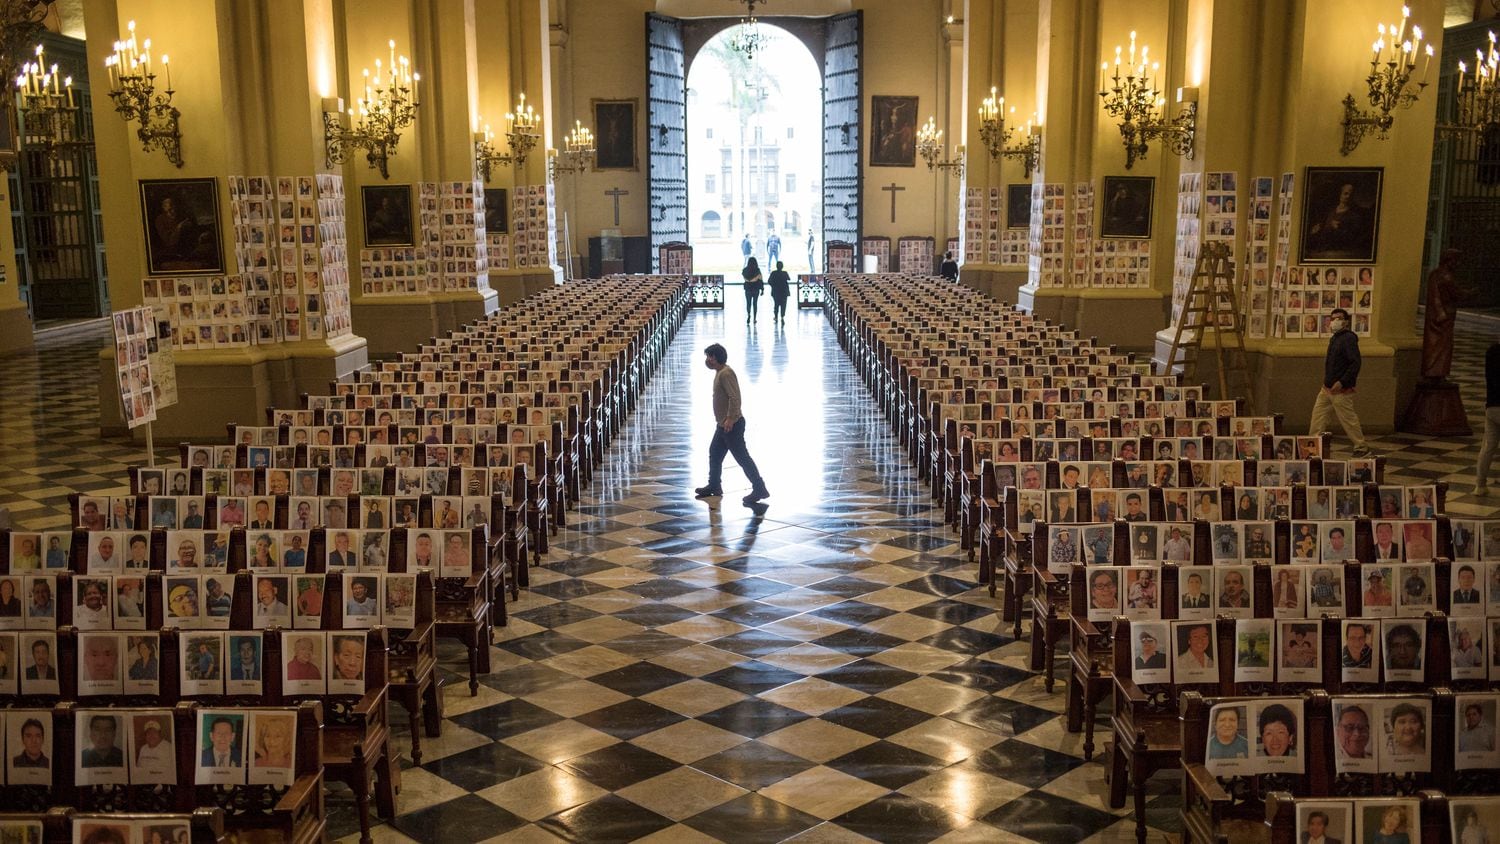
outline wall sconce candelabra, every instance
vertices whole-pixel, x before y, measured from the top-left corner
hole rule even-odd
[[[144,39],[137,45],[134,20],[127,25],[129,38],[114,42],[114,53],[105,59],[109,82],[109,95],[117,111],[127,123],[133,121],[140,122],[137,135],[145,151],[162,150],[170,162],[180,168],[184,165],[181,153],[180,111],[172,104],[173,91],[170,76],[169,55],[161,55],[161,68],[164,75],[164,90],[158,93],[150,38]]]
[[[49,158],[54,156],[63,145],[75,141],[77,109],[74,99],[71,76],[60,79],[59,67],[55,64],[47,66],[42,45],[37,45],[34,52],[35,60],[24,64],[16,81],[19,108],[25,120],[25,142],[36,140]]]
[[[575,126],[565,140],[563,151],[548,150],[548,165],[549,181],[558,175],[584,172],[592,166],[596,147],[594,135],[590,129],[582,126],[581,121],[575,121]]]
[[[510,154],[500,154],[493,145],[494,135],[486,124],[483,131],[474,135],[476,166],[484,182],[489,182],[494,164],[501,164],[522,166],[541,138],[538,129],[540,118],[526,102],[524,92],[519,94],[515,111],[505,114],[509,127],[505,137]]]
[[[1401,24],[1378,25],[1379,38],[1374,42],[1369,74],[1366,78],[1368,98],[1373,110],[1360,110],[1353,94],[1347,95],[1343,102],[1343,139],[1340,152],[1349,155],[1368,133],[1375,132],[1378,139],[1385,140],[1393,123],[1395,108],[1411,108],[1426,86],[1433,50],[1430,43],[1423,49],[1421,27],[1412,25],[1408,39],[1407,26],[1410,13],[1409,7],[1403,6]],[[1425,56],[1422,78],[1413,85],[1412,78],[1418,55],[1424,52]]]
[[[344,124],[343,100],[334,98],[323,99],[323,113],[326,167],[344,163],[351,150],[364,149],[369,166],[380,171],[382,178],[389,179],[388,159],[395,154],[402,132],[412,124],[420,103],[418,92],[420,74],[413,71],[407,57],[396,55],[395,40],[388,41],[390,52],[388,66],[377,58],[373,78],[368,68],[363,70],[363,90],[355,108],[348,109],[349,126]]]
[[[1026,138],[1022,143],[1009,147],[1005,146],[1016,132],[1015,126],[1007,127],[1003,112],[1005,100],[998,96],[996,87],[991,87],[990,96],[984,100],[979,108],[980,121],[979,132],[991,159],[1004,158],[1014,158],[1022,162],[1026,178],[1030,178],[1039,163],[1041,147],[1040,127],[1036,126],[1030,120],[1026,125]],[[1009,111],[1012,116],[1016,113],[1013,106]]]
[[[956,158],[949,160],[942,160],[947,147],[941,141],[943,132],[936,127],[935,118],[930,118],[918,132],[916,140],[916,150],[927,164],[930,171],[936,169],[954,169],[958,178],[964,176],[965,152],[963,145],[955,148]]]
[[[1488,52],[1476,50],[1474,71],[1470,76],[1468,65],[1461,61],[1457,64],[1459,72],[1454,91],[1454,123],[1439,124],[1439,129],[1444,135],[1465,134],[1481,134],[1500,124],[1500,85],[1497,80],[1500,69],[1500,53],[1497,49],[1495,32],[1490,32]]]
[[[1150,140],[1160,140],[1170,152],[1193,159],[1196,128],[1197,88],[1179,88],[1176,99],[1183,105],[1176,116],[1167,117],[1165,98],[1158,86],[1159,63],[1149,61],[1149,47],[1141,46],[1137,60],[1136,32],[1131,31],[1128,57],[1120,46],[1116,46],[1112,77],[1108,61],[1101,65],[1099,93],[1106,113],[1119,120],[1119,127],[1126,152],[1126,170],[1148,153]]]

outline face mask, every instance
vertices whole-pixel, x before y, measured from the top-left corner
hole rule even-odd
[[[1332,331],[1337,332],[1343,330],[1345,326],[1345,320],[1340,318],[1336,318],[1331,320],[1330,324]]]

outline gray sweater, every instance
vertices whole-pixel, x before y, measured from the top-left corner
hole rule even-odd
[[[721,424],[726,421],[737,422],[741,417],[741,395],[736,373],[726,364],[718,369],[714,378],[713,395],[713,408],[716,420]]]

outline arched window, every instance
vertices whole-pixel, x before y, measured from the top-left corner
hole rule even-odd
[[[701,222],[701,236],[705,238],[717,238],[722,236],[721,231],[721,217],[716,211],[708,210],[702,215]]]

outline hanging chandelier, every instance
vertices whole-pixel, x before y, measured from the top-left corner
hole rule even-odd
[[[732,49],[745,55],[746,59],[753,61],[756,52],[760,50],[765,44],[767,39],[765,34],[760,30],[755,12],[755,5],[766,0],[735,0],[735,2],[744,2],[747,7],[747,15],[741,19],[740,24],[730,44]]]

